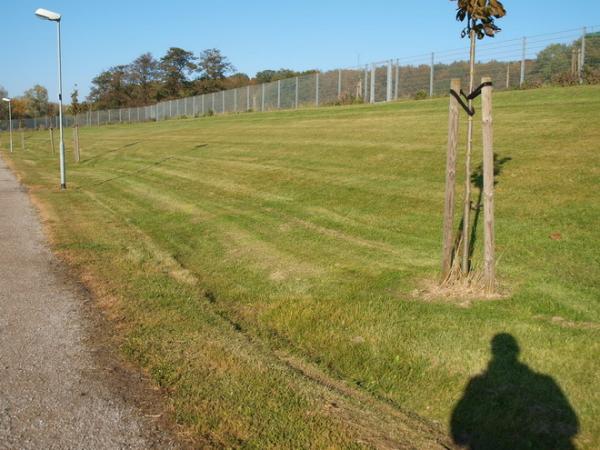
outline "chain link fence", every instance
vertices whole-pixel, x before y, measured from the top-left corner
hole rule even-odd
[[[164,101],[148,106],[107,110],[92,110],[74,115],[64,115],[64,126],[76,125],[91,127],[112,124],[167,120],[176,118],[256,111],[260,112],[289,109],[338,105],[342,104],[387,102],[403,98],[425,98],[447,93],[451,78],[462,78],[463,87],[468,85],[468,62],[464,59],[468,52],[468,41],[464,40],[465,46],[458,49],[400,58],[347,68],[324,71],[268,83],[251,85],[197,96]],[[483,76],[491,76],[496,89],[508,89],[550,82],[554,77],[566,73],[582,83],[585,70],[600,70],[600,27],[595,26],[510,40],[497,40],[477,41],[476,81]],[[13,128],[27,128],[32,129],[57,127],[58,117],[13,118]],[[560,50],[561,58],[545,58],[544,53],[551,45]],[[8,120],[1,120],[0,130],[9,129]]]

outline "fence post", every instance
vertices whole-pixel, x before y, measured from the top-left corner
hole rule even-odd
[[[319,104],[319,72],[317,71],[315,75],[316,75],[315,81],[316,87],[316,98],[315,96],[316,101],[316,105],[318,108]]]
[[[342,88],[342,70],[340,69],[338,69],[338,89],[337,95],[339,100],[341,98]]]
[[[246,88],[246,97],[247,105],[246,103],[247,108],[246,109],[247,111],[251,109],[250,106],[250,88],[248,85]]]
[[[395,74],[394,93],[394,98],[396,101],[399,97],[399,59],[396,59],[395,68]]]
[[[392,60],[389,60],[387,66],[387,70],[386,91],[386,101],[388,102],[392,100]]]
[[[261,92],[261,112],[264,112],[265,100],[265,83],[264,83],[260,85],[262,89]]]
[[[489,85],[482,88],[482,123],[483,145],[483,197],[484,219],[484,270],[485,288],[487,293],[493,293],[495,284],[495,250],[494,221],[494,171],[493,138],[492,101],[492,86]],[[482,83],[492,82],[490,77],[483,77]]]
[[[277,109],[280,109],[281,103],[281,80],[277,80]]]
[[[122,108],[120,108],[119,111],[119,123],[122,123]]]
[[[215,95],[214,91],[211,95],[211,101],[212,105],[211,109],[214,114],[215,112]]]
[[[586,39],[586,27],[583,27],[582,31],[581,46],[580,54],[579,73],[579,81],[581,85],[583,82],[583,73],[585,61],[585,53],[586,47],[585,49]]]
[[[445,196],[443,226],[442,276],[442,282],[448,278],[452,264],[455,194],[456,164],[458,141],[459,119],[459,104],[455,97],[451,95],[450,98],[448,128],[447,158],[446,163],[446,175]],[[451,90],[458,93],[460,92],[461,84],[460,78],[451,79]]]
[[[299,98],[299,77],[296,77],[295,84],[295,106],[296,110],[298,108]]]
[[[506,88],[508,89],[510,85],[510,63],[507,63],[506,80]]]
[[[108,113],[108,122],[110,125],[111,117],[111,111],[109,108]]]
[[[100,112],[98,109],[97,114],[97,125],[99,128],[100,124]]]
[[[52,154],[54,157],[55,151],[55,147],[53,133],[53,126],[49,127],[50,133],[51,146]]]
[[[373,62],[371,69],[370,90],[370,103],[375,103],[375,87],[376,67],[374,63]]]
[[[365,65],[364,72],[363,92],[363,102],[365,102],[365,104],[368,100],[368,67],[369,66]]]
[[[432,51],[431,56],[430,75],[430,81],[429,92],[429,96],[432,97],[433,96],[434,78],[434,54]]]
[[[525,81],[525,69],[526,49],[526,44],[527,38],[523,36],[522,47],[522,55],[520,73],[520,82],[519,86],[523,86],[523,85]]]
[[[197,101],[197,97],[195,95],[192,99],[192,116],[196,116],[197,110],[196,105]]]
[[[206,95],[204,93],[201,98],[202,115],[206,114],[205,113],[205,99]]]
[[[237,112],[237,89],[236,87],[233,91],[234,97],[234,112]]]
[[[78,134],[78,125],[73,126],[73,135],[75,159],[78,164],[80,161],[79,141]]]
[[[222,93],[222,113],[225,113],[226,112],[225,107],[225,90],[223,90]]]

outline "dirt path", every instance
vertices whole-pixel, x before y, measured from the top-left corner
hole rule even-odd
[[[156,407],[157,394],[152,392],[140,375],[121,367],[105,342],[91,337],[101,320],[94,311],[84,290],[67,277],[63,267],[48,249],[39,219],[25,191],[0,157],[0,449],[123,449],[174,448],[178,446],[159,427],[155,419],[159,414],[149,414],[149,410]]]

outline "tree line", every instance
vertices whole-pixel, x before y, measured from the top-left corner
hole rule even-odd
[[[160,101],[210,93],[288,77],[310,72],[310,71],[300,73],[287,69],[261,71],[253,78],[242,72],[237,72],[233,64],[216,48],[206,49],[197,56],[192,52],[178,47],[170,47],[163,56],[157,59],[150,53],[144,53],[128,64],[115,66],[102,72],[92,80],[92,87],[86,102],[89,109],[112,109],[128,107],[146,106]]]
[[[77,87],[71,93],[71,102],[65,112],[72,114],[82,111],[112,109],[150,105],[159,101],[197,95],[284,79],[317,72],[313,69],[301,72],[286,69],[258,71],[253,78],[237,71],[231,62],[217,49],[206,49],[196,57],[192,52],[176,47],[172,47],[158,60],[149,53],[144,53],[128,64],[115,66],[103,71],[92,80],[92,87],[86,100],[80,103]],[[578,80],[570,73],[574,49],[580,48],[581,41],[577,40],[571,44],[550,44],[533,59],[527,60],[527,81],[532,85],[548,83],[573,84]],[[59,105],[49,101],[46,87],[36,85],[20,96],[12,99],[13,116],[18,119],[57,115]],[[600,33],[589,33],[586,37],[586,63],[584,77],[587,82],[600,83]],[[457,61],[452,64],[435,64],[436,79],[444,80],[463,75],[467,69],[466,61]],[[429,66],[400,66],[405,81],[428,79]],[[506,70],[507,62],[493,60],[481,65],[480,71],[495,74]],[[0,101],[0,118],[4,119],[7,115],[7,104]],[[518,62],[513,62],[510,71],[512,78],[518,75]],[[8,93],[0,85],[0,97],[7,97]],[[378,77],[378,83],[385,78]]]

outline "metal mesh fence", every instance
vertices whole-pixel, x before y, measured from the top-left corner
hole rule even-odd
[[[77,125],[90,127],[113,124],[132,123],[216,114],[315,107],[355,103],[376,103],[417,96],[422,97],[439,95],[447,92],[451,78],[461,78],[464,87],[468,82],[468,62],[464,59],[468,52],[468,43],[466,39],[462,48],[389,60],[356,67],[324,71],[262,84],[248,86],[191,97],[164,101],[148,106],[81,112],[77,116],[63,115],[65,126]],[[479,80],[483,75],[492,77],[496,89],[508,89],[552,81],[557,75],[566,74],[582,79],[586,70],[600,70],[600,27],[596,26],[509,40],[490,40],[477,43],[477,62],[475,68],[475,79]],[[13,118],[13,128],[40,128],[57,127],[58,117],[39,117],[24,119]],[[551,46],[561,57],[548,59],[543,51]],[[0,120],[0,130],[8,130],[9,120]]]

